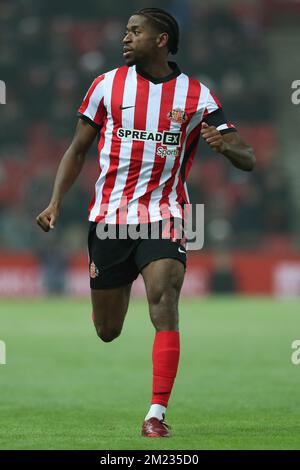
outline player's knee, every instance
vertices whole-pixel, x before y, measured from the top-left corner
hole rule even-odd
[[[104,342],[109,343],[107,342],[111,342],[115,339],[120,336],[121,330],[116,329],[108,330],[104,329],[100,327],[95,324],[96,331],[99,338]]]
[[[168,278],[159,283],[153,282],[148,286],[147,293],[149,304],[152,305],[172,304],[177,302],[179,296],[182,283],[182,279],[178,272],[174,270],[170,274]]]
[[[168,286],[163,287],[158,285],[153,287],[148,293],[148,297],[150,316],[153,324],[157,330],[174,330],[178,329],[178,306],[179,290],[176,285],[173,285],[173,283],[169,283]]]
[[[168,305],[175,303],[179,296],[179,288],[174,284],[171,283],[166,286],[159,286],[161,285],[152,286],[148,293],[148,300],[150,305],[156,306],[161,305],[161,306],[165,304]]]
[[[148,300],[150,305],[156,305],[160,303],[164,294],[164,290],[161,286],[157,285],[152,285],[154,286],[151,286],[148,292]]]

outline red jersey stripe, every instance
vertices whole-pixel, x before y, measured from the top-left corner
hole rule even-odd
[[[214,93],[210,91],[210,93],[213,99],[219,108],[223,107],[222,106],[219,100],[215,95]]]
[[[196,126],[191,132],[187,140],[185,149],[185,153],[180,171],[180,175],[179,177],[181,182],[181,186],[183,190],[179,195],[182,195],[182,199],[179,198],[178,201],[179,203],[183,202],[188,204],[188,198],[184,184],[188,177],[197,149],[198,143],[200,138],[200,134],[202,122]],[[187,158],[185,161],[185,157]]]
[[[84,113],[88,107],[92,93],[93,93],[97,85],[104,79],[105,75],[106,74],[103,74],[96,78],[89,89],[84,99],[82,104],[78,110],[80,113],[84,114]]]
[[[101,154],[101,152],[104,146],[105,140],[105,134],[108,120],[107,116],[100,132],[100,136],[98,144],[98,150],[100,156]],[[89,214],[89,216],[94,207],[96,199],[96,187],[95,187],[93,196],[90,202],[88,210]],[[100,165],[100,160],[99,162],[99,167]]]
[[[97,109],[97,111],[94,120],[97,124],[101,125],[105,117],[106,113],[106,111],[104,107],[104,98],[102,98]]]

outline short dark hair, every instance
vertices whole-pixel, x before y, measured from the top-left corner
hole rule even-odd
[[[179,26],[176,19],[170,14],[166,11],[162,9],[158,8],[143,8],[134,13],[134,15],[140,15],[144,16],[151,21],[154,27],[161,32],[167,32],[169,36],[168,49],[171,54],[175,54],[178,52],[179,36]]]

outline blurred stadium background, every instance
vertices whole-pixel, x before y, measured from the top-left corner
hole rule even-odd
[[[201,253],[190,256],[190,267],[183,294],[198,295],[220,291],[295,297],[300,295],[299,138],[299,108],[291,102],[291,84],[299,76],[299,34],[300,2],[274,0],[222,1],[168,0],[162,4],[178,17],[182,31],[180,53],[176,59],[183,70],[208,84],[220,98],[227,114],[245,139],[253,145],[257,158],[257,167],[254,173],[247,173],[234,169],[225,159],[211,153],[207,146],[201,142],[189,181],[191,201],[205,204],[205,246]],[[65,199],[57,229],[46,237],[35,224],[35,217],[48,204],[58,163],[69,143],[76,123],[76,111],[88,87],[95,76],[122,63],[121,40],[129,13],[150,2],[146,1],[118,2],[87,0],[83,3],[32,0],[2,1],[0,7],[1,32],[0,79],[6,83],[6,105],[1,105],[0,146],[0,295],[7,297],[55,294],[88,295],[86,256],[87,207],[97,173],[96,144],[90,153],[80,179]],[[138,280],[134,292],[138,296],[143,290]],[[150,1],[153,6],[163,5],[158,1]]]
[[[46,235],[36,226],[35,217],[48,204],[58,163],[70,142],[76,123],[76,111],[94,76],[122,64],[121,41],[130,12],[145,6],[165,7],[179,19],[182,33],[180,51],[176,59],[181,69],[210,86],[220,99],[228,116],[242,135],[255,149],[258,165],[253,173],[239,171],[201,142],[188,183],[192,202],[205,204],[205,243],[203,251],[190,254],[182,301],[182,364],[172,400],[174,423],[178,437],[166,448],[299,448],[299,372],[290,362],[291,342],[299,336],[300,256],[300,205],[299,148],[300,106],[292,103],[292,82],[300,78],[300,0],[199,0],[132,1],[86,0],[82,2],[67,0],[0,0],[0,79],[6,83],[6,104],[0,105],[0,338],[7,342],[7,366],[0,366],[1,413],[6,425],[0,429],[0,448],[137,448],[141,441],[129,439],[131,434],[137,434],[150,393],[150,354],[153,334],[150,323],[146,321],[146,303],[137,299],[131,303],[124,335],[111,345],[104,345],[94,336],[92,342],[86,248],[87,230],[87,208],[97,174],[96,144],[91,150],[80,178],[65,199],[56,229]],[[132,289],[134,298],[145,295],[139,278]],[[146,443],[143,448],[162,448],[166,443]]]

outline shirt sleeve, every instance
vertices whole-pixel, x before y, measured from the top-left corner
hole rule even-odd
[[[95,79],[86,94],[80,107],[78,108],[77,113],[78,117],[87,121],[94,127],[98,129],[102,127],[106,114],[106,109],[104,103],[104,74]]]
[[[208,97],[204,111],[202,122],[206,123],[210,126],[216,127],[218,131],[222,134],[232,132],[236,132],[236,128],[226,117],[221,104],[217,97],[210,91],[209,92]]]

